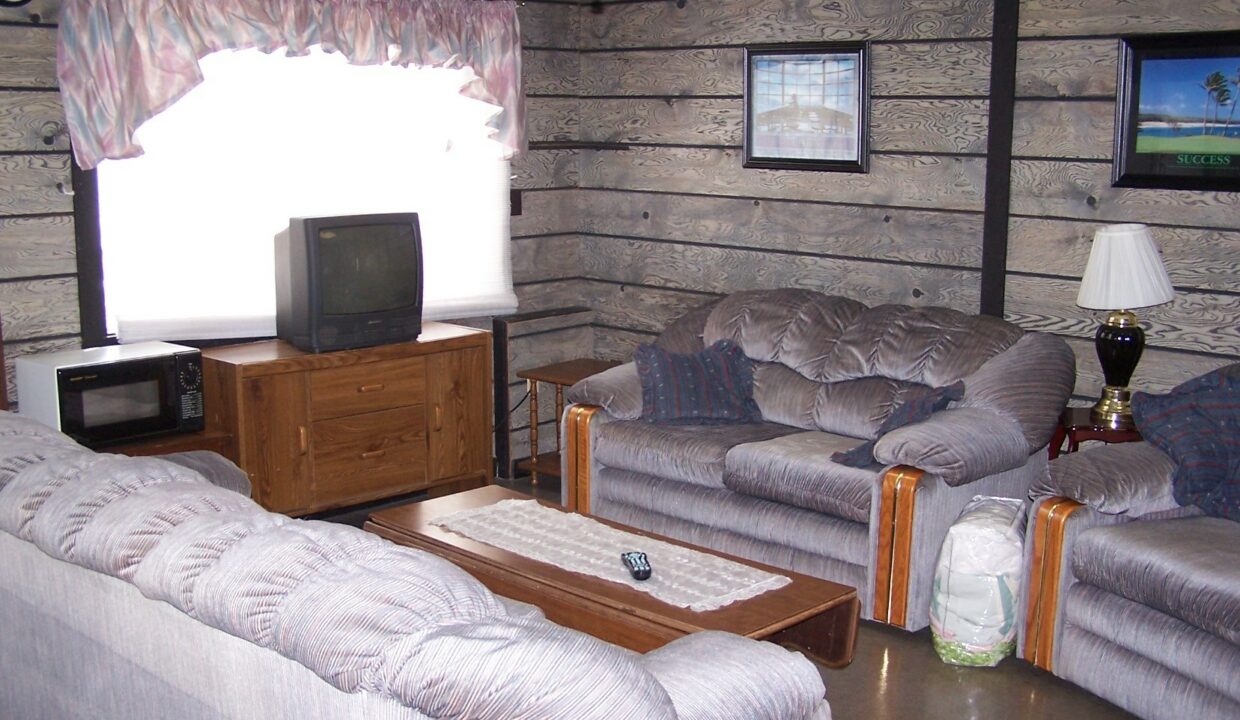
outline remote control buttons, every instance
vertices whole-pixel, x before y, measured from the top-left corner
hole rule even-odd
[[[621,554],[621,559],[633,578],[640,581],[646,580],[651,576],[652,570],[645,553],[638,551],[629,551]]]

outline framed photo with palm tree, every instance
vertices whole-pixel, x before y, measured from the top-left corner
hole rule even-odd
[[[1240,31],[1126,37],[1121,39],[1113,172],[1113,186],[1132,187],[1232,191],[1240,190],[1240,85]]]
[[[862,172],[868,171],[868,63],[866,43],[801,43],[745,47],[744,122],[744,167]]]

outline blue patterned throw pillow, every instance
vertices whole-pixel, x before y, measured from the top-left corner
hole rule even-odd
[[[1240,521],[1240,363],[1224,367],[1188,381],[1161,395],[1138,392],[1133,394],[1132,405],[1135,424],[1144,439],[1170,457],[1177,464],[1172,479],[1174,499],[1182,505],[1195,505],[1210,515]]]
[[[753,382],[753,364],[738,346],[728,340],[722,340],[700,352],[688,354],[672,353],[652,345],[638,346],[634,358],[641,384],[643,405],[642,418],[650,422],[689,424],[749,423],[761,421],[761,413],[752,396]]]
[[[879,427],[876,437],[849,450],[833,453],[832,461],[847,466],[863,468],[876,463],[873,452],[876,442],[887,433],[906,425],[922,421],[928,418],[934,413],[946,408],[949,403],[963,398],[965,390],[964,381],[958,381],[952,384],[935,388],[898,406]]]

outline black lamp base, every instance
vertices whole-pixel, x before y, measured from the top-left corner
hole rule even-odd
[[[1110,312],[1098,329],[1095,338],[1096,351],[1104,374],[1105,384],[1101,398],[1091,411],[1091,420],[1096,426],[1120,430],[1134,428],[1130,401],[1131,395],[1128,385],[1142,354],[1145,340],[1144,332],[1137,324],[1136,316],[1128,310],[1116,310]]]

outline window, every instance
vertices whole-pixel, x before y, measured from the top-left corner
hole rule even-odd
[[[292,58],[251,50],[218,52],[200,61],[205,81],[139,129],[136,136],[147,152],[139,158],[105,161],[98,166],[99,221],[107,331],[123,341],[226,338],[274,335],[273,238],[293,216],[415,211],[420,215],[425,263],[424,319],[471,317],[515,310],[508,244],[508,165],[484,124],[499,108],[461,95],[458,89],[474,78],[472,71],[390,66],[352,66],[342,56],[315,50],[309,56]]]

